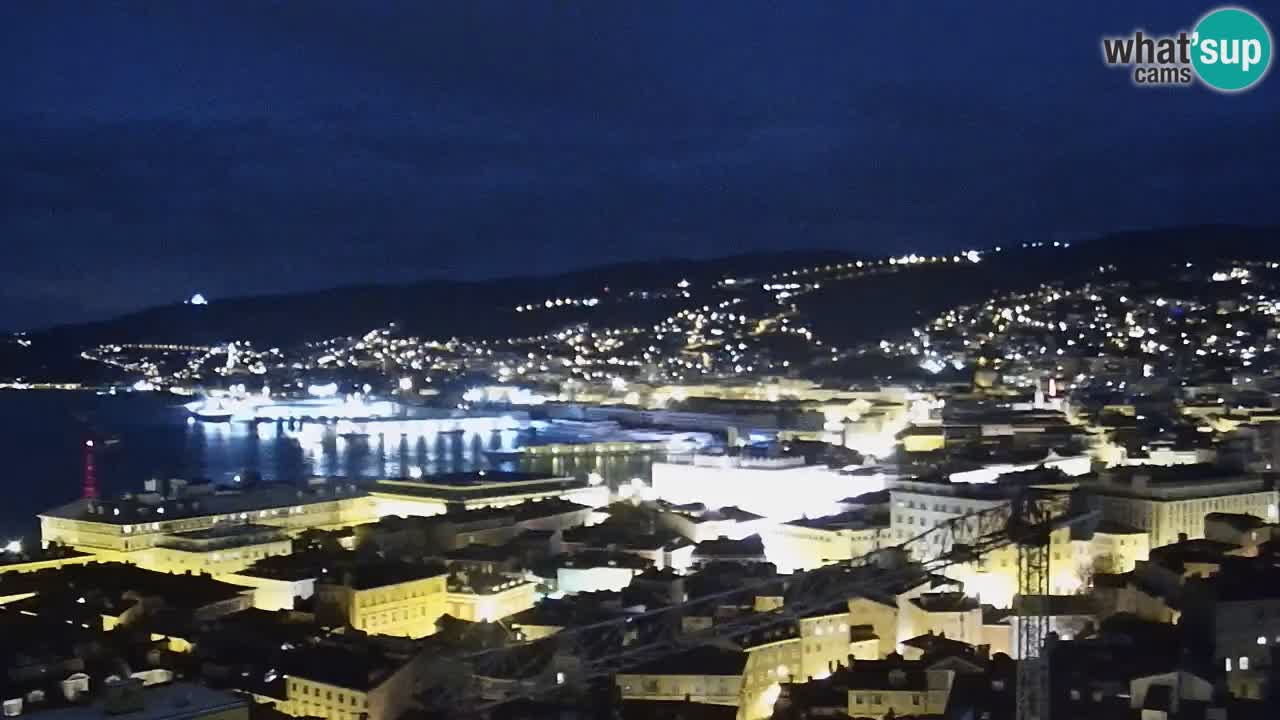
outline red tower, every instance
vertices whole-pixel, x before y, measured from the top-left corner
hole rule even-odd
[[[95,458],[95,444],[94,440],[90,439],[85,441],[84,445],[83,464],[83,476],[82,497],[86,499],[96,499],[98,495]]]

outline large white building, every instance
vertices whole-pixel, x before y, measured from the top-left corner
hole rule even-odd
[[[56,542],[109,559],[137,563],[165,563],[165,571],[215,570],[196,566],[192,553],[211,554],[222,550],[197,548],[197,544],[209,545],[216,535],[228,540],[240,533],[234,528],[247,525],[270,526],[292,534],[311,528],[334,529],[376,520],[373,503],[364,491],[348,483],[316,482],[305,488],[276,484],[232,491],[216,490],[209,486],[186,487],[167,495],[151,491],[117,499],[80,499],[39,514],[43,544]],[[251,560],[279,553],[274,546],[249,549]],[[185,567],[179,557],[190,561]]]
[[[808,465],[800,457],[766,457],[758,458],[724,455],[694,455],[682,461],[654,462],[652,470],[652,495],[678,505],[700,503],[712,508],[732,506],[775,520],[789,520],[805,516],[816,517],[840,512],[840,499],[884,489],[885,478],[881,475],[851,475],[820,465]]]
[[[483,471],[437,475],[415,480],[379,480],[370,490],[378,516],[429,516],[442,514],[451,508],[468,510],[480,508],[513,506],[528,501],[558,498],[593,507],[605,506],[610,499],[607,486],[592,483],[589,479],[531,473]]]
[[[834,562],[860,557],[891,544],[892,532],[887,524],[870,521],[864,511],[852,511],[831,516],[799,519],[777,524],[762,535],[765,543],[767,560],[776,566],[779,572],[790,572],[813,569]]]
[[[1080,528],[1074,538],[1070,528],[1060,528],[1051,533],[1049,544],[1049,592],[1057,596],[1078,593],[1093,572],[1124,572],[1132,569],[1137,561],[1146,559],[1150,547],[1145,530],[1126,526],[1118,522],[1104,522],[1102,526],[1088,529]],[[986,483],[975,484],[928,480],[895,480],[890,483],[890,524],[886,545],[897,545],[915,538],[952,519],[1006,505],[1016,488]],[[997,607],[1009,607],[1017,590],[1017,551],[1012,545],[988,552],[972,562],[954,564],[944,571],[947,576],[963,584],[965,593]],[[933,554],[947,551],[940,533],[926,543],[917,542],[916,551]]]
[[[1102,472],[1086,486],[1096,496],[1104,519],[1143,530],[1149,534],[1152,549],[1186,539],[1204,538],[1204,517],[1213,512],[1247,514],[1273,522],[1277,522],[1277,493],[1273,479],[1261,475],[1225,474],[1209,465],[1182,465],[1178,466],[1130,466],[1113,468]]]

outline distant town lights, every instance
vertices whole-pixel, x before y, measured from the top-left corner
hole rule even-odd
[[[414,383],[413,378],[408,376],[399,378],[398,386],[401,391],[408,391],[412,390]]]
[[[205,297],[200,293],[194,293],[188,301],[188,304],[193,305],[207,305],[208,303]]]
[[[20,554],[23,550],[23,544],[21,539],[12,539],[3,546],[3,552],[14,554]]]

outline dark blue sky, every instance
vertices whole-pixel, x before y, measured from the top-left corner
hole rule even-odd
[[[1280,165],[1280,80],[1273,74],[1252,92],[1226,97],[1201,88],[1141,89],[1101,63],[1099,36],[1143,29],[1161,34],[1187,28],[1213,4],[1185,2],[894,2],[793,0],[702,2],[486,1],[434,2],[97,2],[46,0],[0,3],[0,327],[19,328],[96,318],[201,292],[211,297],[429,277],[488,277],[668,255],[708,256],[753,250],[823,246],[876,253],[1096,234],[1107,230],[1207,222],[1280,223],[1276,170]]]

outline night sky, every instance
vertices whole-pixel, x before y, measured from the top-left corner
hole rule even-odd
[[[1280,223],[1280,80],[1274,72],[1253,91],[1232,97],[1194,88],[1143,89],[1101,63],[1100,35],[1184,30],[1214,4],[1185,2],[874,2],[858,0],[599,2],[594,0],[414,2],[39,2],[0,3],[0,327],[27,328],[96,318],[185,298],[197,290],[216,298],[366,282],[544,273],[620,260],[825,246],[869,253],[957,248],[1027,239],[1078,238],[1112,230],[1209,222]]]

